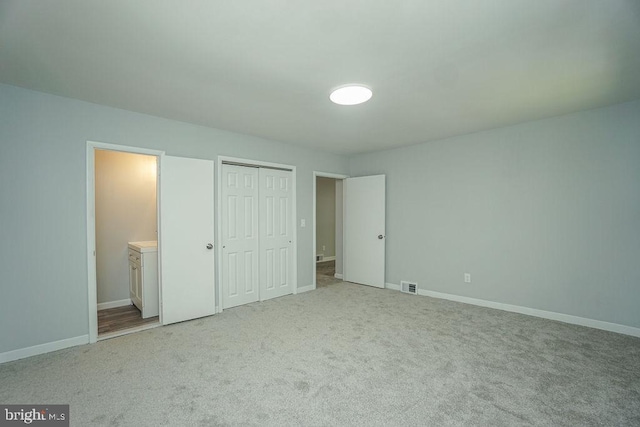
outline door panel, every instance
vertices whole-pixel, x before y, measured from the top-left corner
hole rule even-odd
[[[223,164],[222,169],[222,247],[222,302],[223,308],[229,308],[253,302],[258,300],[258,205],[258,169],[249,167]]]
[[[385,175],[380,175],[344,179],[345,202],[344,207],[345,216],[344,221],[344,280],[351,282],[384,288],[385,280]]]
[[[141,287],[141,267],[139,264],[129,261],[129,270],[130,292],[130,298],[133,304],[141,310],[142,310]]]
[[[291,171],[286,171],[262,168],[259,172],[260,182],[260,244],[260,299],[265,300],[293,293],[293,239],[292,204],[293,196],[292,183],[293,175]]]
[[[161,279],[162,287],[162,323],[169,324],[215,314],[214,251],[207,248],[207,244],[213,244],[214,232],[214,165],[212,161],[165,156],[162,160],[161,169],[160,230]]]

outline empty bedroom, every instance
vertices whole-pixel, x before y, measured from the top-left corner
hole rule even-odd
[[[444,0],[295,2],[4,0],[0,4],[0,425],[143,426],[293,425],[312,426],[640,426],[640,0]]]

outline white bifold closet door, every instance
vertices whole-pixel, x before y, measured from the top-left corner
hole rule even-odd
[[[293,236],[292,199],[293,195],[292,182],[292,172],[274,169],[260,168],[259,174],[260,180],[260,276],[260,299],[265,300],[278,297],[292,293],[293,267]]]
[[[222,278],[223,282],[222,291],[222,308],[229,308],[257,301],[259,297],[258,284],[258,260],[259,256],[258,215],[258,168],[222,164],[222,210],[221,214],[222,224]]]
[[[265,300],[293,293],[293,205],[292,171],[222,164],[222,205],[221,209],[222,221],[222,300],[223,308],[228,308],[260,300]]]

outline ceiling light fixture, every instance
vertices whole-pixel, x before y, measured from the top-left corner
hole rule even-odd
[[[333,90],[330,96],[330,100],[335,103],[341,105],[355,105],[363,103],[369,100],[372,96],[372,91],[367,87],[360,85],[345,85],[337,88]]]

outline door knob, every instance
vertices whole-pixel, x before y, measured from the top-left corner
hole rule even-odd
[[[378,234],[378,239],[383,239],[384,237],[384,236],[380,234],[379,236]]]
[[[211,250],[213,248],[213,244],[212,243],[208,243],[206,246],[207,249]]]

